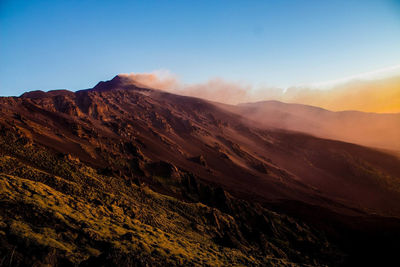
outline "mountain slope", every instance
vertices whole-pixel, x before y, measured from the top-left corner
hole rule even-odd
[[[221,105],[221,106],[250,120],[254,120],[259,126],[270,127],[302,132],[320,137],[344,141],[371,147],[381,148],[394,151],[400,151],[400,114],[387,114],[369,113],[354,111],[345,111],[335,112],[316,107],[298,104],[291,104],[275,101],[264,101],[252,103],[242,104],[235,106]]]
[[[209,102],[199,99],[175,95],[126,83],[118,76],[111,81],[99,83],[93,90],[85,90],[74,93],[66,91],[52,91],[38,98],[25,93],[21,98],[6,98],[3,110],[3,121],[10,117],[13,124],[29,135],[31,139],[57,151],[71,154],[96,167],[104,167],[107,171],[129,176],[136,172],[149,176],[161,174],[169,168],[172,174],[177,167],[188,170],[204,180],[223,186],[240,195],[250,195],[261,200],[290,199],[319,204],[326,197],[343,203],[392,215],[400,213],[400,208],[392,199],[398,200],[400,169],[399,161],[393,157],[370,149],[344,143],[316,138],[302,134],[259,128],[242,120],[240,116],[226,111]],[[196,162],[196,158],[204,159],[203,163]]]
[[[351,247],[342,249],[326,240],[324,231],[328,231],[338,244],[344,243],[345,236],[339,228],[316,223],[311,215],[293,207],[308,206],[308,211],[322,209],[326,219],[334,216],[336,223],[347,229],[351,228],[343,218],[356,218],[369,227],[368,217],[380,221],[386,216],[392,216],[394,221],[388,229],[396,228],[400,214],[400,161],[391,155],[352,144],[318,138],[299,133],[258,127],[239,116],[205,100],[175,95],[129,83],[117,75],[112,81],[98,83],[94,88],[73,93],[68,91],[30,92],[18,97],[0,98],[0,111],[1,143],[2,200],[9,209],[2,210],[8,237],[32,240],[46,247],[57,247],[53,241],[68,243],[55,259],[63,258],[74,264],[107,260],[119,263],[127,251],[136,251],[132,244],[139,238],[135,234],[127,243],[114,240],[129,232],[144,232],[142,224],[149,225],[172,235],[168,242],[155,246],[151,238],[143,240],[150,249],[145,254],[129,258],[133,263],[142,259],[149,264],[160,262],[171,264],[217,264],[217,259],[208,260],[217,248],[223,251],[219,258],[221,264],[228,264],[227,260],[233,257],[234,264],[264,264],[269,261],[303,263],[314,265],[345,262]],[[40,222],[56,211],[70,218],[60,224],[59,231],[71,231],[75,237],[86,236],[83,244],[89,248],[87,252],[77,251],[77,240],[65,240],[57,234],[50,240],[43,241],[39,234],[48,230],[40,228]],[[31,218],[19,214],[28,205],[35,207],[39,224],[12,226],[16,223],[28,223]],[[84,207],[76,211],[82,216],[91,210],[108,209],[100,215],[96,212],[85,219],[64,213],[74,207]],[[183,246],[199,256],[194,263],[192,254],[174,257]],[[140,206],[142,202],[150,203],[146,209],[130,213],[129,206]],[[83,233],[79,221],[95,232],[91,234]],[[139,213],[145,216],[131,226],[127,221],[134,219]],[[197,235],[204,236],[201,248],[194,249],[194,244],[199,242]],[[189,240],[187,245],[170,242],[181,238]],[[200,203],[208,213],[201,213],[197,205],[189,203]],[[102,217],[106,220],[107,230],[99,221]],[[55,204],[46,203],[45,198],[55,199]],[[13,245],[7,243],[3,246],[10,251]],[[115,211],[123,217],[114,219]],[[154,252],[160,245],[164,252]],[[357,238],[349,244],[359,245]],[[83,194],[84,187],[92,193]],[[143,189],[148,197],[143,201]],[[367,229],[362,233],[371,236]],[[45,252],[42,261],[48,260]],[[8,197],[15,190],[15,197]],[[101,243],[92,244],[91,239]],[[159,234],[147,233],[150,237]],[[57,208],[62,202],[65,207]],[[283,214],[275,214],[271,209]],[[307,220],[311,226],[302,222]]]

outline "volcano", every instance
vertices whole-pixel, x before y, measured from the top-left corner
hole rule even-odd
[[[2,236],[0,248],[2,261],[18,266],[40,264],[82,266],[122,266],[245,265],[308,265],[315,266],[328,265],[381,264],[393,260],[400,231],[400,159],[394,154],[378,148],[390,149],[389,140],[398,145],[394,132],[387,132],[391,139],[356,138],[362,130],[348,134],[345,127],[340,133],[327,134],[338,129],[338,116],[326,111],[315,115],[313,107],[302,107],[302,113],[296,105],[272,102],[256,103],[234,106],[224,105],[197,98],[178,95],[147,87],[123,76],[116,76],[111,81],[100,82],[92,88],[75,92],[64,90],[26,92],[19,97],[0,97],[0,232]],[[371,127],[371,122],[397,119],[396,115],[358,113],[350,120],[355,121],[362,117],[364,127]],[[313,124],[319,131],[308,130]]]

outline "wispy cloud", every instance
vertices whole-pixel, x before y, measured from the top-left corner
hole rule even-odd
[[[357,74],[344,77],[337,79],[327,81],[317,82],[309,84],[309,86],[318,88],[331,87],[336,86],[347,83],[352,81],[361,80],[374,80],[386,78],[392,76],[399,75],[400,73],[400,64],[383,68],[376,70],[371,71]]]

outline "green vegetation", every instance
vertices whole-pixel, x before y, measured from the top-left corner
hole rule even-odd
[[[124,208],[114,204],[108,205],[98,205],[87,203],[85,199],[71,197],[61,193],[41,183],[7,175],[1,175],[0,182],[2,205],[15,209],[27,207],[35,211],[34,214],[21,214],[22,218],[12,218],[12,213],[7,220],[2,219],[2,224],[7,226],[10,237],[15,236],[29,243],[44,247],[51,247],[74,263],[78,263],[88,258],[92,255],[99,255],[101,241],[109,242],[109,245],[123,253],[136,255],[145,254],[157,263],[166,261],[171,264],[178,264],[186,262],[213,265],[227,264],[229,258],[235,261],[250,262],[248,258],[241,252],[237,250],[220,248],[196,233],[179,229],[179,223],[183,226],[187,222],[177,214],[168,214],[168,210],[163,210],[159,207],[157,218],[146,218],[155,221],[151,223],[160,225],[165,218],[174,216],[175,223],[162,228],[170,228],[168,233],[159,228],[143,223],[144,217],[155,216],[149,209],[141,212],[151,214],[138,214],[138,219],[133,219],[125,213]],[[154,198],[153,205],[164,200],[162,196],[148,189],[144,189],[140,196],[145,200],[150,201]],[[187,204],[186,209],[193,209],[193,214],[198,209],[203,207],[194,204]],[[38,224],[30,223],[32,216],[40,216],[35,220],[42,219]],[[87,239],[85,246],[77,245],[78,239]],[[183,230],[182,234],[178,236],[178,232]],[[10,196],[5,201],[6,195]]]

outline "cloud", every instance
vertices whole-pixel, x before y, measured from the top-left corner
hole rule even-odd
[[[324,87],[330,88],[344,84],[354,81],[377,80],[395,76],[400,74],[400,65],[395,65],[371,71],[349,76],[334,80],[320,82],[312,83],[311,86],[317,88],[326,88]]]
[[[160,71],[155,71],[151,73],[141,73],[119,74],[119,76],[124,78],[133,83],[140,84],[149,87],[159,89],[173,93],[188,96],[197,97],[213,101],[230,104],[236,104],[246,102],[257,101],[261,99],[267,99],[282,94],[282,90],[280,89],[256,90],[253,86],[239,82],[235,82],[227,81],[221,78],[213,78],[203,83],[189,84],[181,82],[177,76],[167,71],[164,70]]]
[[[180,92],[176,92],[189,96],[192,96],[214,101],[219,102],[231,104],[236,104],[249,98],[251,93],[251,86],[240,84],[241,83],[228,82],[220,78],[215,78],[203,83],[196,84],[190,85],[184,85]]]
[[[227,81],[221,78],[213,78],[203,83],[191,84],[182,83],[178,77],[168,71],[163,70],[150,73],[143,73],[119,74],[124,77],[129,81],[177,94],[202,98],[213,101],[229,104],[234,104],[267,100],[276,100],[291,103],[296,103],[316,106],[336,111],[345,110],[357,110],[367,112],[400,112],[400,75],[395,76],[388,78],[382,78],[363,80],[352,80],[346,79],[346,82],[340,83],[329,88],[303,87],[291,87],[287,89],[283,89],[270,87],[255,87],[250,84],[239,82]],[[375,72],[381,74],[381,71]]]
[[[153,88],[164,90],[175,90],[181,86],[177,76],[165,70],[160,70],[150,73],[131,73],[127,74],[125,73],[119,74],[120,77],[125,78],[127,82],[137,83],[148,87]]]

